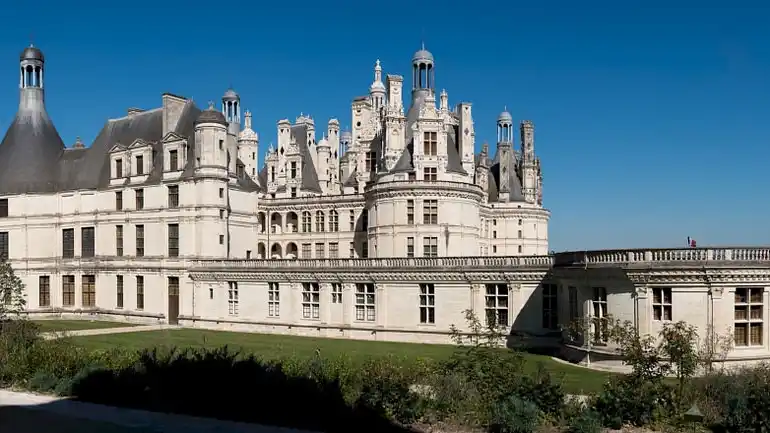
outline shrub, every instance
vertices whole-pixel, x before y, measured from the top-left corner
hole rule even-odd
[[[602,430],[602,423],[601,418],[594,410],[588,409],[584,409],[580,411],[573,417],[569,421],[569,425],[567,429],[567,433],[600,433]]]
[[[737,370],[712,373],[694,381],[694,400],[704,413],[705,421],[719,429],[733,433],[752,433],[758,431],[770,431],[770,413],[766,410],[770,405],[770,365],[761,364],[756,366],[742,368]]]
[[[649,382],[641,380],[634,376],[625,376],[617,378],[613,378],[596,398],[594,402],[594,408],[605,426],[618,429],[624,424],[631,424],[637,426],[647,425],[673,413],[675,398],[673,388],[663,382]]]
[[[507,398],[500,400],[494,407],[488,429],[489,433],[531,433],[536,431],[539,425],[540,411],[536,405],[515,395],[512,395]]]
[[[424,413],[425,405],[422,398],[411,388],[418,382],[414,371],[409,371],[388,359],[375,359],[367,362],[363,367],[362,386],[357,404],[385,417],[394,419],[403,424],[411,423],[421,418]]]

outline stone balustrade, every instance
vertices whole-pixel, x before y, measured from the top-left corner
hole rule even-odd
[[[453,257],[378,258],[362,259],[345,258],[329,259],[265,259],[197,260],[192,262],[194,268],[203,269],[246,269],[301,270],[358,269],[362,268],[375,270],[392,269],[484,269],[569,267],[688,266],[722,265],[729,266],[751,265],[770,266],[770,247],[711,247],[707,248],[603,250],[566,252],[545,256]]]
[[[650,249],[599,250],[558,253],[554,255],[554,266],[582,266],[595,267],[608,266],[659,265],[682,266],[695,264],[699,266],[724,264],[725,265],[755,264],[770,265],[770,247],[708,247],[704,248]]]

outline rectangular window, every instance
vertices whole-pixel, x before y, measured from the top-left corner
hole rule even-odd
[[[123,226],[121,225],[116,225],[115,237],[116,241],[116,256],[120,257],[124,255],[123,246]]]
[[[136,225],[136,257],[144,257],[144,225]]]
[[[741,347],[752,346],[759,346],[763,345],[763,329],[764,289],[760,287],[752,288],[736,288],[734,302],[735,302],[734,313],[734,340],[735,346]]]
[[[411,258],[415,256],[415,252],[414,237],[408,237],[407,240],[407,258]]]
[[[308,243],[303,243],[301,247],[302,249],[302,256],[300,256],[304,259],[308,259],[312,258],[312,244]]]
[[[50,276],[39,276],[39,294],[38,299],[39,307],[50,307],[51,303],[50,290]]]
[[[423,250],[424,248],[423,255],[425,257],[438,257],[438,237],[423,237]]]
[[[244,166],[240,164],[239,163],[236,167],[236,177],[240,179],[244,178],[245,177],[245,173]]]
[[[297,170],[297,166],[296,162],[291,162],[290,165],[290,179],[294,179],[296,178]]]
[[[367,169],[370,173],[375,173],[377,170],[377,156],[376,152],[371,151],[366,153],[365,157],[365,161]]]
[[[169,185],[168,188],[168,208],[179,208],[179,185]]]
[[[354,242],[350,242],[349,245],[349,258],[355,258],[355,244]]]
[[[424,144],[424,156],[437,156],[437,148],[438,144],[437,139],[437,132],[424,132],[423,140]]]
[[[672,321],[672,288],[652,288],[653,296],[653,319],[657,321]]]
[[[115,162],[115,178],[122,178],[123,176],[123,163],[122,159],[116,159]]]
[[[355,214],[354,210],[350,210],[349,213],[349,231],[355,231]]]
[[[606,343],[608,340],[608,327],[607,318],[608,314],[607,305],[607,295],[606,288],[602,287],[594,287],[593,290],[592,306],[593,312],[593,322],[592,326],[593,338],[595,343]]]
[[[290,190],[290,197],[292,198],[296,198],[297,196],[297,188],[293,187]]]
[[[137,155],[135,161],[136,159],[136,174],[139,175],[143,175],[144,173],[144,160],[142,155]]]
[[[82,298],[82,307],[95,307],[95,300],[96,295],[95,284],[95,275],[83,275],[81,284]]]
[[[508,284],[486,284],[485,307],[486,318],[488,326],[503,327],[507,327],[509,323],[509,307]]]
[[[82,227],[81,230],[81,257],[95,257],[95,227]]]
[[[123,195],[122,191],[116,191],[115,194],[115,204],[116,210],[118,210],[119,211],[123,209]]]
[[[420,316],[420,323],[425,324],[435,324],[435,289],[434,284],[420,284],[419,306]]]
[[[9,211],[8,200],[9,199],[5,198],[4,199],[0,199],[0,217],[4,218],[9,216]]]
[[[319,232],[324,232],[325,230],[325,217],[323,213],[324,212],[318,211],[316,213],[316,231]]]
[[[223,235],[219,235],[219,243],[220,245],[224,245],[225,236]]]
[[[136,276],[136,310],[144,310],[144,276]]]
[[[62,278],[62,305],[65,307],[70,307],[74,306],[75,302],[75,275],[63,275]]]
[[[577,288],[573,286],[568,286],[569,302],[569,313],[571,322],[575,320],[579,317],[579,312],[578,295]]]
[[[332,232],[338,232],[339,230],[339,216],[337,211],[335,210],[331,210],[329,214],[329,231]]]
[[[414,212],[414,200],[407,200],[407,224],[413,224],[415,223]]]
[[[438,200],[432,199],[424,200],[423,205],[423,224],[438,224]]]
[[[302,283],[302,304],[303,318],[308,319],[320,319],[320,290],[319,283]]]
[[[423,170],[424,177],[424,181],[431,182],[436,182],[437,180],[437,168],[435,167],[425,167]]]
[[[220,198],[224,198],[224,188],[219,188],[219,193],[218,191],[219,197]]]
[[[368,242],[367,240],[364,240],[361,245],[361,258],[368,258],[368,253],[369,249]]]
[[[179,257],[179,224],[168,224],[168,253],[169,257]]]
[[[329,258],[331,258],[335,259],[339,257],[339,244],[336,242],[330,242],[329,245]]]
[[[307,233],[312,232],[312,218],[310,212],[306,211],[305,210],[302,214],[302,231],[303,233]]]
[[[357,321],[361,321],[374,322],[376,317],[375,302],[375,286],[371,283],[356,283],[356,289],[355,308]]]
[[[116,275],[116,309],[124,309],[124,281],[122,275]]]
[[[228,314],[232,316],[237,316],[239,313],[239,299],[238,282],[228,282]]]
[[[178,169],[178,151],[176,150],[170,150],[169,153],[169,167],[170,171],[177,171]]]
[[[342,284],[340,283],[332,283],[332,303],[335,304],[342,304]]]
[[[9,257],[9,232],[0,232],[0,260],[7,260]]]
[[[144,193],[143,189],[135,189],[135,206],[137,210],[140,210],[144,208]]]
[[[558,289],[556,284],[542,284],[542,328],[552,330],[558,329],[559,322],[558,321]]]
[[[62,258],[74,258],[74,228],[62,229]]]
[[[320,259],[326,258],[325,257],[325,244],[323,243],[316,243],[315,246],[315,254],[316,254],[315,258]]]
[[[218,141],[219,147],[220,150],[224,150],[224,140],[220,140]]]
[[[280,284],[276,282],[268,283],[268,317],[280,317]]]

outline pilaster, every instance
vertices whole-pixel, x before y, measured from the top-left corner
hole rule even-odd
[[[289,309],[288,319],[293,323],[298,322],[301,318],[302,311],[301,292],[301,284],[293,282],[289,283],[289,288],[286,306],[281,306],[282,310],[281,312],[286,311],[285,308]]]
[[[634,316],[637,329],[640,335],[648,335],[651,330],[650,303],[649,298],[649,289],[646,284],[644,285],[635,285],[635,297],[634,295],[635,309]]]
[[[342,285],[342,296],[343,300],[342,304],[343,308],[343,326],[351,326],[354,318],[355,301],[354,297],[355,285],[354,283],[346,283]]]
[[[331,307],[332,295],[331,297],[332,284],[328,283],[319,283],[319,295],[320,309],[319,318],[321,323],[324,324],[331,323]]]
[[[388,294],[385,285],[379,283],[375,283],[376,304],[376,308],[375,312],[376,316],[375,318],[377,326],[387,326],[388,322],[387,318],[388,318],[387,312],[388,300],[387,298]]]

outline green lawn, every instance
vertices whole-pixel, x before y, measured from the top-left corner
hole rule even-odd
[[[97,320],[80,320],[76,319],[70,320],[59,320],[53,319],[49,320],[43,319],[38,320],[32,320],[32,322],[36,324],[41,328],[41,332],[55,332],[68,331],[111,328],[130,327],[137,326],[134,324],[117,322],[113,322]]]
[[[418,344],[318,338],[184,329],[76,337],[72,340],[82,346],[101,349],[116,347],[141,349],[160,346],[193,347],[214,347],[226,345],[234,349],[257,354],[264,358],[272,359],[289,356],[312,357],[319,349],[322,356],[333,357],[343,354],[355,360],[392,354],[409,358],[447,359],[456,347],[447,345]],[[550,371],[558,376],[562,376],[565,389],[570,393],[589,393],[599,391],[610,374],[564,364],[545,356],[525,354],[526,370],[535,372],[539,361]]]

